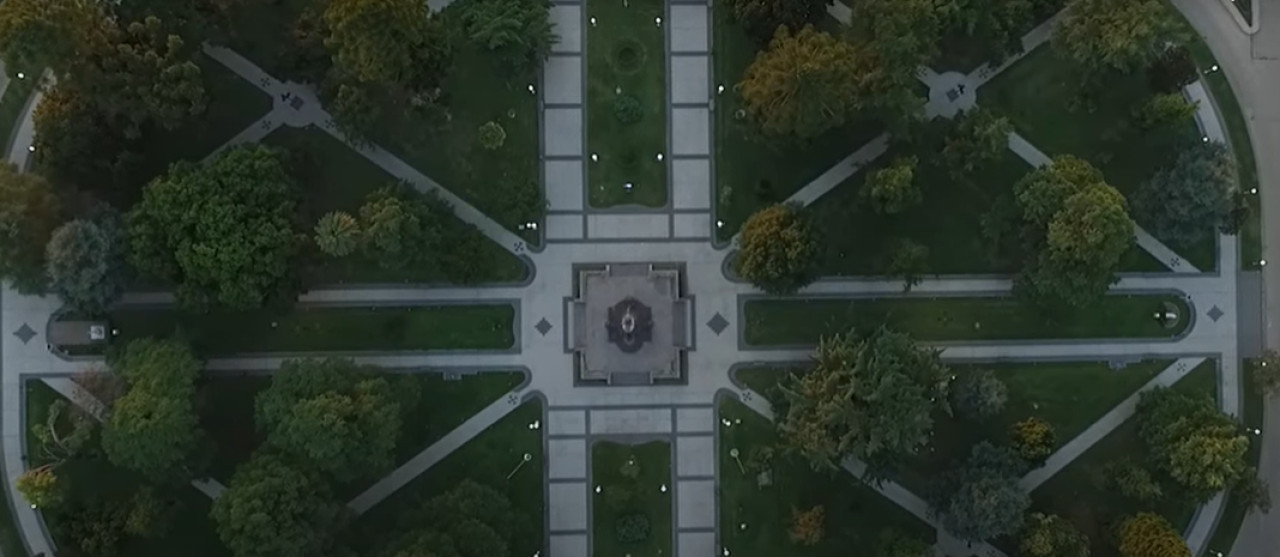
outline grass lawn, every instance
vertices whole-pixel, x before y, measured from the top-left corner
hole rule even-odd
[[[1057,56],[1049,45],[1038,48],[979,89],[979,103],[1008,115],[1019,132],[1042,151],[1050,155],[1072,154],[1087,160],[1102,170],[1108,182],[1129,197],[1161,167],[1173,161],[1184,141],[1199,140],[1194,121],[1189,120],[1172,133],[1156,133],[1137,128],[1132,122],[1131,111],[1153,94],[1144,73],[1138,72],[1131,75],[1107,75],[1105,85],[1097,89],[1092,109],[1076,108],[1082,77],[1075,66]],[[1169,245],[1200,270],[1214,270],[1216,263],[1216,247],[1211,237],[1194,245]]]
[[[264,375],[239,375],[203,374],[198,384],[196,401],[201,429],[207,434],[215,449],[211,457],[209,475],[225,483],[229,481],[236,467],[246,461],[264,440],[264,436],[259,433],[254,424],[255,395],[271,386],[271,377]]]
[[[37,87],[42,70],[39,68],[26,67],[22,68],[9,69],[10,82],[0,97],[0,137],[4,142],[4,156],[7,157],[10,145],[24,109],[30,97]],[[24,73],[26,79],[17,79],[16,75],[20,72]]]
[[[655,18],[665,17],[665,3],[661,0],[631,0],[629,7],[615,0],[587,0],[586,5],[587,16],[598,22],[586,29],[587,96],[586,100],[587,152],[598,154],[599,161],[588,164],[589,203],[594,207],[624,205],[663,206],[667,201],[667,164],[655,157],[667,151],[666,29],[655,25]],[[630,96],[643,108],[639,121],[625,123],[614,113],[619,99]],[[632,183],[634,188],[629,191],[623,186]]]
[[[1116,542],[1112,533],[1116,521],[1134,513],[1144,511],[1156,512],[1170,520],[1176,530],[1181,531],[1190,523],[1196,505],[1169,497],[1148,508],[1118,495],[1105,481],[1104,467],[1110,462],[1124,458],[1130,458],[1141,464],[1147,459],[1138,433],[1137,420],[1131,418],[1042,485],[1032,493],[1034,511],[1058,514],[1070,520],[1092,540],[1092,557],[1117,557]],[[1216,361],[1208,360],[1176,384],[1173,388],[1190,393],[1202,393],[1213,398],[1216,393]],[[1171,493],[1171,486],[1164,486],[1165,493]]]
[[[878,547],[882,536],[892,531],[933,543],[935,531],[904,509],[849,474],[815,472],[804,462],[779,455],[771,462],[773,486],[759,487],[755,473],[749,468],[745,474],[730,453],[737,448],[741,462],[748,463],[753,449],[777,446],[778,441],[774,425],[736,400],[722,399],[719,406],[720,417],[736,422],[733,427],[720,427],[720,530],[723,544],[734,556],[757,557],[843,557],[851,555],[878,555]],[[801,546],[790,541],[789,534],[793,509],[807,510],[822,505],[825,513],[825,535],[817,546]],[[747,530],[739,529],[744,522]]]
[[[310,229],[324,214],[334,211],[344,211],[356,216],[369,194],[396,181],[393,177],[327,133],[315,127],[299,128],[283,127],[271,133],[264,141],[266,145],[287,149],[291,156],[299,184],[304,190],[301,198],[303,219]],[[307,282],[315,284],[382,283],[442,283],[447,281],[439,266],[427,262],[394,270],[385,269],[366,257],[352,256],[344,258],[324,258],[308,271]],[[489,272],[484,278],[484,282],[518,282],[528,276],[528,270],[523,261],[493,242],[486,240],[483,251],[470,256],[483,259]],[[481,234],[475,228],[451,215],[443,226],[467,228],[469,234]]]
[[[298,19],[307,8],[316,5],[313,0],[272,0],[255,2],[239,2],[229,5],[228,12],[230,35],[226,41],[226,45],[252,61],[271,75],[282,80],[308,81],[308,76],[296,71],[297,65],[294,60],[295,30]]]
[[[535,400],[526,403],[361,516],[352,523],[350,544],[364,555],[369,555],[400,533],[422,526],[409,521],[414,511],[430,498],[445,492],[467,478],[505,493],[515,509],[524,515],[525,523],[515,525],[509,555],[531,555],[547,551],[543,525],[545,510],[543,478],[544,457],[542,431],[529,431],[528,424],[543,417],[543,405]],[[533,458],[508,478],[527,452]]]
[[[222,545],[215,532],[213,523],[208,517],[211,500],[190,486],[184,485],[171,488],[156,487],[158,496],[169,505],[164,517],[169,523],[163,534],[151,538],[125,537],[119,545],[119,554],[134,557],[170,557],[177,555],[196,557],[230,557],[231,553]],[[67,503],[57,508],[43,510],[43,515],[55,542],[68,554],[76,554],[73,540],[65,535],[66,511],[77,502],[95,501],[122,502],[133,496],[140,487],[147,484],[145,479],[132,472],[111,465],[97,450],[96,436],[86,457],[68,462],[59,468],[58,473],[72,490]],[[27,382],[27,424],[42,423],[47,415],[49,405],[62,397],[38,379]],[[33,437],[28,431],[27,438],[32,467],[41,464]]]
[[[592,542],[594,557],[659,557],[673,554],[672,491],[662,492],[660,486],[673,486],[671,445],[663,440],[636,445],[627,445],[602,441],[592,444],[592,483],[603,488],[604,494],[594,496]],[[637,514],[649,519],[650,530],[643,541],[624,543],[616,532],[619,519]],[[613,490],[630,490],[630,501],[614,503],[609,494]],[[628,462],[634,462],[638,469],[638,475],[629,478],[622,470]]]
[[[113,342],[118,345],[140,337],[165,337],[179,332],[189,339],[199,354],[210,357],[247,353],[336,351],[406,351],[510,348],[514,342],[514,308],[506,304],[486,305],[444,305],[377,307],[331,307],[295,308],[285,314],[274,314],[267,311],[196,314],[169,308],[126,308],[111,312],[109,318],[113,328],[120,330]]]
[[[814,345],[821,337],[854,329],[867,330],[882,324],[925,341],[1068,339],[1095,338],[1168,338],[1186,329],[1189,320],[1184,318],[1174,329],[1166,329],[1151,317],[1166,301],[1174,304],[1184,317],[1189,310],[1182,298],[1174,295],[1153,295],[1131,296],[1113,295],[1103,302],[1071,314],[1055,314],[1052,322],[1026,304],[1009,297],[926,297],[771,299],[749,300],[745,305],[746,320],[745,339],[747,344],[757,346],[795,345]]]
[[[883,126],[868,120],[851,122],[807,142],[783,142],[767,140],[754,131],[748,122],[737,120],[735,114],[741,105],[734,88],[761,48],[729,14],[725,3],[713,3],[712,50],[714,85],[723,85],[727,91],[717,97],[714,119],[716,218],[724,222],[716,237],[721,241],[729,240],[751,214],[764,207],[783,200],[881,133]],[[821,27],[832,31],[841,27],[834,19],[825,18]]]
[[[1222,515],[1206,547],[1206,556],[1215,551],[1230,553],[1244,519],[1248,513],[1246,508],[1240,500],[1228,494]],[[1243,404],[1241,412],[1241,421],[1245,428],[1264,429],[1264,396],[1256,387],[1254,382],[1247,379],[1247,371],[1251,365],[1249,361],[1245,361],[1241,368],[1241,384],[1243,391]],[[1247,461],[1256,468],[1259,462],[1261,447],[1260,437],[1252,437],[1248,450]]]

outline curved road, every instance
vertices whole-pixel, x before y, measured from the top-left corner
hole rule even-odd
[[[1264,314],[1265,323],[1264,339],[1267,347],[1280,349],[1280,328],[1267,318],[1280,310],[1280,242],[1267,242],[1268,231],[1280,230],[1280,201],[1280,144],[1280,3],[1264,0],[1268,5],[1260,7],[1258,32],[1251,36],[1244,33],[1223,3],[1213,0],[1172,0],[1204,38],[1217,58],[1244,111],[1257,160],[1263,211],[1264,259],[1274,263],[1264,267],[1263,278],[1266,292]],[[1252,514],[1244,520],[1240,534],[1230,552],[1232,557],[1280,557],[1280,509],[1267,515]],[[1272,500],[1280,502],[1280,405],[1268,403],[1265,413],[1265,431],[1259,468],[1271,484]]]

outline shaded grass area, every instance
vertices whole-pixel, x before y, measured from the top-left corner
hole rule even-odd
[[[732,18],[724,2],[712,5],[712,58],[714,86],[725,85],[725,92],[717,96],[714,117],[715,204],[716,218],[724,222],[716,237],[722,242],[732,237],[749,216],[759,209],[783,200],[880,134],[883,126],[870,120],[854,121],[806,142],[788,142],[761,137],[749,122],[736,119],[735,114],[742,106],[735,87],[762,47]],[[839,23],[826,17],[821,27],[827,30],[839,29]]]
[[[466,8],[467,0],[459,0],[443,11],[444,20],[453,36],[453,64],[442,85],[440,104],[447,109],[447,118],[433,111],[417,109],[400,100],[384,99],[378,122],[370,138],[513,232],[536,244],[541,241],[536,231],[519,229],[521,224],[540,219],[545,206],[541,185],[540,166],[538,97],[526,89],[535,79],[516,75],[500,66],[497,57],[471,43],[457,23],[457,12]],[[490,121],[498,123],[507,135],[501,147],[494,150],[485,149],[478,140],[479,128]]]
[[[1136,72],[1130,75],[1108,74],[1103,85],[1096,86],[1088,100],[1083,100],[1080,91],[1085,79],[1079,68],[1069,61],[1061,58],[1048,45],[1039,47],[978,90],[980,104],[1007,114],[1019,132],[1038,148],[1051,156],[1071,154],[1087,160],[1100,169],[1109,183],[1129,197],[1161,167],[1172,162],[1183,144],[1200,139],[1194,121],[1189,120],[1173,130],[1162,132],[1139,129],[1132,121],[1131,112],[1154,93],[1144,73]],[[1215,237],[1211,236],[1190,246],[1170,242],[1170,247],[1201,270],[1213,270],[1216,265]]]
[[[842,557],[850,555],[877,555],[881,537],[892,532],[933,542],[936,533],[928,525],[849,474],[815,472],[802,460],[776,456],[771,465],[772,485],[759,487],[754,470],[743,471],[729,452],[736,449],[743,464],[756,450],[777,446],[779,442],[774,425],[736,400],[722,399],[719,404],[720,417],[735,422],[732,427],[721,427],[719,448],[720,530],[723,544],[734,556],[761,557],[789,556],[800,557]],[[817,505],[823,506],[825,514],[825,535],[817,546],[804,546],[793,543],[789,537],[793,509],[808,510]],[[748,524],[746,531],[739,528],[742,523]]]
[[[295,35],[296,23],[307,8],[317,5],[313,0],[274,0],[270,1],[230,3],[227,9],[229,35],[222,42],[278,79],[291,79],[297,81],[309,81],[307,74],[299,72]]]
[[[1216,555],[1215,552],[1230,553],[1245,518],[1250,512],[1242,501],[1228,492],[1222,513],[1214,531],[1205,548],[1205,555]],[[1248,429],[1264,429],[1265,398],[1254,382],[1245,378],[1245,370],[1251,369],[1251,362],[1246,360],[1241,367],[1242,405],[1240,418],[1243,426]],[[1246,459],[1248,463],[1256,468],[1259,463],[1261,448],[1261,436],[1251,438]],[[1267,472],[1263,471],[1259,474],[1265,478]]]
[[[301,199],[301,214],[309,232],[322,216],[332,211],[344,211],[356,217],[370,194],[395,182],[394,178],[329,134],[313,126],[305,128],[282,127],[265,138],[263,144],[286,149],[290,155],[294,172],[303,192]],[[323,257],[307,270],[306,282],[313,284],[383,283],[441,283],[448,282],[442,269],[426,260],[398,269],[385,269],[369,257],[353,255],[345,258]],[[483,278],[483,282],[519,282],[528,276],[528,270],[522,260],[486,238],[481,252],[467,254],[469,258],[482,260],[480,266],[488,271]],[[438,224],[447,229],[458,229],[460,234],[481,235],[479,230],[451,215]]]
[[[231,553],[221,543],[208,516],[212,500],[188,485],[166,488],[157,486],[157,495],[167,507],[163,515],[169,526],[162,534],[149,538],[126,536],[118,547],[120,555],[135,557],[170,557],[177,555],[196,557],[230,557]],[[150,485],[144,477],[109,464],[99,449],[99,442],[96,435],[82,457],[59,466],[58,473],[71,489],[68,502],[58,507],[41,510],[55,542],[68,554],[76,554],[74,539],[67,535],[68,513],[78,504],[96,502],[112,505],[129,500],[143,485]],[[48,415],[49,405],[62,397],[39,380],[27,381],[27,424],[43,423]],[[35,438],[28,431],[27,440],[29,451],[37,446]],[[44,464],[33,449],[30,466]]]
[[[624,205],[663,206],[667,200],[667,163],[656,160],[656,155],[667,150],[667,102],[665,28],[655,25],[655,18],[665,17],[665,3],[661,0],[633,0],[628,4],[611,0],[587,0],[586,14],[598,22],[586,28],[586,151],[599,155],[599,162],[589,163],[587,179],[589,204],[594,207]],[[615,113],[616,102],[628,96],[638,100],[643,114],[637,122],[625,123]],[[629,192],[623,185],[627,183],[634,184]]]
[[[669,442],[659,441],[630,445],[602,441],[592,444],[592,482],[603,489],[604,494],[594,496],[592,541],[594,557],[657,557],[673,554],[672,507],[672,491],[661,491],[661,486],[669,486],[673,483],[672,469],[672,449]],[[625,544],[617,532],[619,518],[637,514],[649,519],[650,530],[645,540]],[[613,503],[607,494],[614,490],[631,490],[630,500],[625,503]],[[627,462],[634,462],[639,472],[634,478],[626,476],[622,469]]]
[[[1167,496],[1152,505],[1145,505],[1125,499],[1107,483],[1104,469],[1108,463],[1127,457],[1142,465],[1148,458],[1138,433],[1137,420],[1130,418],[1032,493],[1033,510],[1062,516],[1073,522],[1092,541],[1091,554],[1095,557],[1118,557],[1114,528],[1118,521],[1137,512],[1148,511],[1163,515],[1180,532],[1188,525],[1197,505],[1168,495],[1174,491],[1173,486],[1162,486]],[[1172,387],[1186,393],[1200,393],[1213,398],[1216,394],[1217,361],[1207,360]]]
[[[144,337],[165,337],[177,334],[187,338],[199,354],[208,357],[246,353],[344,351],[405,351],[463,349],[506,349],[514,343],[514,308],[507,304],[486,305],[435,305],[388,307],[300,307],[279,315],[268,311],[240,312],[215,311],[207,314],[194,314],[171,308],[124,308],[109,313],[109,321],[120,333],[112,340],[116,345]]]
[[[210,459],[209,476],[228,483],[237,466],[249,460],[250,456],[264,441],[264,436],[256,429],[254,419],[255,397],[271,385],[271,377],[264,375],[203,375],[198,387],[196,398],[200,427],[207,435],[214,448]]]
[[[813,345],[822,337],[854,329],[865,330],[884,325],[924,341],[1066,339],[1099,338],[1166,338],[1177,335],[1188,326],[1188,307],[1181,297],[1173,295],[1110,295],[1097,305],[1067,313],[1061,312],[1048,316],[1010,297],[931,297],[768,299],[750,300],[745,303],[746,322],[744,336],[746,343],[754,346]],[[1166,329],[1152,317],[1164,302],[1172,303],[1184,319],[1172,329]]]
[[[527,424],[543,417],[542,403],[535,400],[524,404],[384,500],[356,519],[351,528],[351,546],[365,555],[370,555],[400,534],[423,525],[411,522],[412,515],[430,498],[445,492],[467,479],[492,487],[504,493],[528,522],[513,529],[527,534],[515,537],[509,555],[531,555],[547,551],[543,526],[545,509],[543,482],[545,460],[541,430],[531,431]],[[532,458],[508,478],[527,452]]]

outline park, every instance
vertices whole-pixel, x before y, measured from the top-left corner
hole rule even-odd
[[[1266,349],[1264,158],[1255,156],[1254,113],[1196,11],[1169,0],[7,0],[0,4],[0,130],[7,164],[0,166],[0,399],[5,503],[0,506],[0,557],[846,557],[1248,557],[1271,504],[1264,410],[1280,389],[1280,354]],[[1252,1],[1211,0],[1214,16],[1258,33],[1260,13]]]

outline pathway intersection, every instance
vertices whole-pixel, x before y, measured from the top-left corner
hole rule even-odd
[[[533,397],[544,402],[548,556],[585,557],[591,554],[592,485],[589,448],[595,440],[668,440],[673,448],[672,499],[676,557],[711,557],[729,553],[719,542],[716,485],[719,470],[717,396],[736,397],[767,418],[773,413],[765,399],[733,382],[730,369],[746,362],[807,362],[810,350],[751,348],[742,341],[742,303],[761,292],[725,276],[723,264],[730,249],[714,246],[711,118],[714,107],[708,4],[694,0],[671,0],[668,34],[671,200],[663,211],[617,209],[595,212],[586,205],[583,96],[586,5],[565,0],[551,9],[562,36],[539,84],[529,84],[541,100],[545,188],[550,210],[544,224],[545,246],[533,246],[378,145],[348,143],[309,86],[279,81],[228,48],[206,46],[204,52],[277,100],[273,109],[226,144],[259,141],[280,127],[318,127],[391,174],[451,202],[458,217],[537,269],[528,285],[495,287],[318,289],[303,296],[300,305],[353,302],[388,305],[437,301],[510,301],[516,308],[516,346],[505,351],[360,354],[357,361],[433,373],[453,369],[525,369],[529,379],[355,498],[347,505],[358,514],[368,510]],[[585,387],[575,384],[565,299],[574,296],[573,265],[632,262],[681,263],[694,306],[687,385]],[[1176,358],[1176,362],[1142,388],[1171,384],[1207,357],[1220,361],[1219,398],[1224,412],[1239,413],[1236,279],[1239,266],[1235,236],[1220,237],[1216,273],[1198,272],[1149,235],[1139,232],[1139,243],[1176,273],[1127,275],[1112,289],[1117,293],[1177,292],[1186,297],[1195,314],[1190,331],[1177,339],[1158,341],[939,342],[944,360],[957,361]],[[43,380],[63,392],[74,387],[66,377],[95,362],[58,358],[47,349],[42,331],[60,304],[53,298],[26,296],[6,287],[0,294],[3,370],[3,451],[11,503],[31,554],[53,555],[53,544],[39,515],[11,487],[25,467],[24,380]],[[920,77],[931,89],[928,113],[949,118],[976,102],[976,89],[1015,60],[996,68],[983,67],[968,75],[921,70]],[[1027,488],[1042,484],[1134,413],[1136,392],[1022,480]],[[791,197],[796,202],[811,204],[886,151],[889,138],[881,135],[857,150]],[[937,529],[941,554],[1001,556],[995,547],[976,543],[970,551],[940,528],[922,499],[894,481],[874,488]],[[924,280],[910,295],[1008,295],[1009,278],[948,275]],[[902,296],[901,281],[868,277],[819,281],[799,293],[803,296]],[[1223,503],[1220,495],[1202,508],[1185,534],[1196,555],[1203,549]],[[255,354],[211,360],[209,370],[270,370],[292,355]],[[23,166],[32,143],[31,103],[7,159]],[[1043,164],[1046,157],[1015,133],[1009,147],[1033,165]],[[1054,19],[1024,37],[1027,52],[1048,38]],[[123,304],[169,303],[168,293],[128,295]],[[1201,122],[1218,122],[1210,103],[1201,103]],[[1204,133],[1221,142],[1222,126],[1204,125]],[[859,476],[865,465],[851,458],[843,467]],[[215,498],[221,487],[206,483],[201,490]],[[961,83],[967,84],[964,94],[947,95]]]

